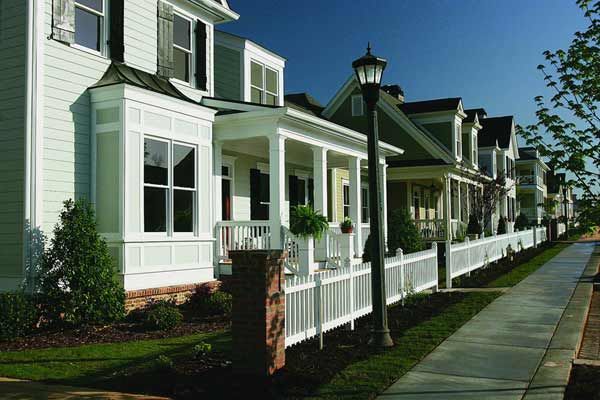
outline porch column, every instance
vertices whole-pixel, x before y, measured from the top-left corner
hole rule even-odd
[[[361,257],[363,253],[362,243],[361,216],[361,183],[360,158],[356,157],[350,157],[349,162],[350,205],[349,212],[349,216],[356,225],[354,232],[354,243],[355,257]]]
[[[380,170],[380,187],[382,191],[383,203],[383,222],[384,226],[383,227],[384,235],[385,249],[387,250],[388,225],[387,204],[387,164],[382,163]]]
[[[462,222],[462,212],[461,195],[462,197],[461,190],[462,182],[458,180],[457,183],[457,201],[458,205],[457,209],[458,211],[457,218],[458,222]],[[460,226],[460,224],[457,225]]]
[[[470,205],[471,185],[469,183],[466,183],[466,198],[467,216],[467,224],[468,222],[471,214]]]
[[[451,212],[452,201],[451,196],[451,180],[449,176],[445,175],[444,178],[444,190],[443,201],[444,219],[446,231],[446,240],[452,240]]]
[[[271,229],[271,249],[282,249],[281,230],[282,222],[284,221],[285,201],[285,143],[286,137],[279,134],[275,134],[269,137],[269,173],[270,195],[269,218]]]
[[[314,146],[312,149],[313,151],[313,165],[314,187],[314,209],[320,212],[323,216],[328,217],[328,210],[327,203],[328,205],[327,186],[327,150],[326,148]]]
[[[215,211],[214,219],[215,223],[222,220],[222,142],[216,141],[213,144],[213,149],[214,187],[215,187],[214,194],[214,213]]]
[[[314,209],[327,218],[328,214],[327,175],[327,149],[322,147],[314,146],[312,147],[313,157],[314,201]],[[325,260],[329,253],[328,244],[328,240],[319,240],[315,245],[315,258],[319,260]]]

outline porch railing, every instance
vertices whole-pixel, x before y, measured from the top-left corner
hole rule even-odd
[[[446,236],[446,232],[444,221],[443,219],[420,219],[414,221],[423,239],[444,239]]]
[[[283,247],[287,252],[287,257],[284,263],[288,273],[289,272],[296,274],[298,273],[300,265],[300,253],[299,248],[298,239],[289,229],[282,225],[281,230],[283,243]]]
[[[234,250],[255,250],[269,249],[271,246],[271,228],[268,221],[221,221],[216,223],[216,242],[217,256],[219,260],[225,260],[229,259],[229,251]]]

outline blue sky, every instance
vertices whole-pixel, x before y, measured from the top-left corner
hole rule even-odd
[[[544,61],[541,53],[547,49],[567,48],[574,32],[585,28],[586,23],[574,0],[377,0],[358,1],[338,0],[230,0],[231,7],[242,16],[239,21],[222,25],[219,29],[247,37],[287,58],[285,79],[286,93],[307,91],[325,104],[351,74],[351,62],[363,54],[368,40],[372,42],[374,53],[388,59],[388,67],[384,76],[384,83],[402,85],[408,101],[447,97],[462,97],[466,108],[484,107],[490,116],[513,114],[522,125],[535,121],[533,96],[546,93],[537,65]]]

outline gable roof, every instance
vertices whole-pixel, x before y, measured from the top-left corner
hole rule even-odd
[[[434,112],[445,111],[451,111],[458,110],[461,102],[461,98],[448,98],[429,100],[413,102],[407,102],[399,104],[398,106],[404,113],[409,114],[414,114]]]
[[[467,116],[463,121],[465,123],[471,123],[475,121],[476,117],[479,121],[483,119],[487,116],[487,112],[482,108],[474,108],[476,109],[472,109],[464,110],[464,111]]]
[[[314,97],[307,93],[296,93],[294,94],[289,94],[285,95],[284,100],[286,106],[300,110],[316,116],[321,116],[323,111],[326,108],[318,102]]]
[[[482,119],[478,122],[482,125],[482,129],[478,132],[478,147],[491,147],[496,146],[496,142],[500,148],[509,148],[512,138],[514,116],[503,116],[501,117],[491,117]]]
[[[536,149],[532,147],[523,147],[519,148],[520,159],[523,160],[537,160],[538,158]]]

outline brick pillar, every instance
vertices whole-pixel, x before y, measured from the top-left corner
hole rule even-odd
[[[238,374],[260,377],[268,377],[285,365],[285,301],[284,286],[285,278],[283,261],[285,257],[285,252],[280,250],[248,250],[244,251],[229,251],[232,262],[232,278],[230,282],[230,287],[233,299],[232,309],[233,369]]]

